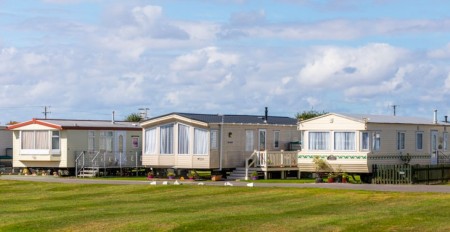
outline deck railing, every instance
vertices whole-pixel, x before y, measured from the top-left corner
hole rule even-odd
[[[297,167],[298,164],[297,151],[257,151],[257,155],[258,159],[257,162],[257,166],[262,167],[270,168],[271,167]]]
[[[255,151],[246,159],[245,163],[246,173],[246,179],[249,175],[249,168],[254,167],[258,167],[268,169],[273,168],[294,167],[298,167],[298,160],[297,156],[299,151]]]
[[[132,168],[142,166],[142,156],[140,151],[130,151],[125,153],[119,152],[97,151],[75,151],[75,163],[76,173],[86,167],[93,168],[93,167],[106,169],[109,168]]]

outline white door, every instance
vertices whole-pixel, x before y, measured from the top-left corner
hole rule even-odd
[[[126,131],[116,131],[114,137],[115,142],[114,145],[114,153],[117,161],[118,159],[121,164],[125,164],[127,160],[126,153]]]
[[[438,131],[431,131],[431,135],[430,148],[431,157],[430,164],[434,165],[438,163]]]
[[[266,149],[266,130],[264,129],[259,129],[258,138],[258,150],[261,151],[265,151]]]

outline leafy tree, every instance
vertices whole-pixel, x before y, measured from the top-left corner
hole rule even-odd
[[[142,118],[141,117],[139,113],[132,113],[128,115],[125,119],[125,121],[132,122],[140,122]]]
[[[10,121],[5,125],[12,125],[17,124],[20,122],[14,121]]]
[[[310,111],[303,111],[302,113],[298,113],[296,114],[296,118],[301,120],[305,120],[316,117],[322,115],[326,114],[328,112],[323,111],[321,112],[313,110],[308,110]]]

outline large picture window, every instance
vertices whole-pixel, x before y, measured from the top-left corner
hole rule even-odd
[[[179,124],[178,127],[178,154],[189,154],[189,127],[185,125]]]
[[[334,149],[340,151],[344,151],[355,150],[355,133],[353,132],[335,132],[334,135]]]
[[[160,128],[160,154],[173,154],[173,124],[168,125],[162,126]]]
[[[208,131],[206,130],[195,128],[194,131],[194,154],[208,154]]]
[[[308,140],[309,138],[309,142],[308,144],[309,150],[329,150],[329,132],[309,132],[308,135],[309,135]]]
[[[22,131],[22,149],[49,149],[49,131]]]

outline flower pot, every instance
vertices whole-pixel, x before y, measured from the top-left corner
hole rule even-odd
[[[170,176],[168,177],[170,180],[174,179],[174,176]]]
[[[220,181],[221,180],[221,176],[219,175],[213,175],[212,177],[211,175],[211,180],[214,181]]]
[[[347,183],[347,178],[345,177],[342,178],[342,183]]]
[[[252,176],[252,180],[258,180],[258,176]]]
[[[334,178],[329,177],[327,180],[328,183],[333,183],[334,182]]]

